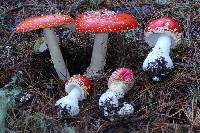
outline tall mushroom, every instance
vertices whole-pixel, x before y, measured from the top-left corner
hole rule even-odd
[[[84,76],[82,75],[75,75],[71,77],[65,85],[65,90],[68,94],[68,95],[60,99],[56,102],[55,106],[58,106],[60,112],[72,116],[78,115],[79,111],[80,110],[78,105],[78,101],[81,101],[86,98],[90,91],[90,87],[91,81]]]
[[[123,102],[123,106],[120,110],[119,107],[119,99],[123,98],[125,94],[126,93],[133,87],[134,81],[134,75],[131,69],[127,68],[120,68],[116,70],[115,70],[109,78],[108,83],[108,90],[103,94],[101,96],[99,100],[99,106],[104,112],[104,116],[109,116],[114,110],[114,114],[123,115],[132,113],[134,109],[133,108],[130,104],[124,103]]]
[[[25,32],[38,29],[43,28],[44,34],[49,50],[54,67],[58,75],[61,80],[65,80],[69,78],[70,76],[62,55],[61,51],[58,44],[58,40],[54,31],[51,27],[55,27],[61,25],[74,24],[75,20],[70,17],[66,15],[57,14],[53,14],[51,15],[41,16],[31,17],[26,19],[19,23],[16,27],[16,32]]]
[[[160,81],[164,77],[171,71],[174,66],[173,67],[173,63],[169,55],[170,53],[170,48],[175,48],[175,46],[181,42],[181,38],[182,32],[181,34],[181,29],[177,22],[176,22],[171,18],[167,17],[163,17],[152,21],[149,23],[148,24],[144,32],[145,40],[148,44],[149,46],[153,47],[152,51],[148,54],[147,58],[144,60],[143,65],[143,70],[147,72],[154,81]]]
[[[138,23],[133,16],[123,13],[116,13],[112,11],[105,9],[101,9],[103,10],[92,11],[86,12],[80,15],[76,18],[76,28],[78,32],[95,32],[95,36],[91,61],[90,65],[87,69],[86,74],[89,77],[97,77],[102,74],[103,70],[104,72],[104,67],[106,63],[106,57],[108,38],[108,33],[111,32],[117,32],[119,31],[132,29],[137,27]]]

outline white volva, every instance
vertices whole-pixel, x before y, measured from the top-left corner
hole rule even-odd
[[[99,100],[99,106],[105,105],[104,104],[108,101],[110,101],[110,104],[114,106],[114,107],[118,107],[118,99],[123,98],[125,94],[124,89],[122,88],[126,87],[124,83],[119,81],[120,82],[115,82],[111,84],[108,90],[103,94],[101,96]]]
[[[96,77],[100,75],[101,75],[104,70],[104,67],[106,63],[107,44],[108,42],[108,33],[97,33],[95,34],[95,38],[94,42],[92,55],[90,65],[87,69],[86,74],[89,77]]]
[[[156,59],[158,59],[162,57],[166,62],[166,67],[169,68],[173,68],[173,63],[169,55],[170,53],[171,42],[171,38],[167,35],[163,35],[159,37],[156,44],[143,63],[143,70],[147,70],[148,67],[151,68],[155,67],[156,69],[158,66],[154,64],[153,66],[151,63],[152,62],[156,62]],[[159,80],[159,77],[153,77],[153,81],[154,79],[155,81]]]
[[[118,115],[123,116],[131,114],[134,112],[134,108],[131,104],[124,102],[122,107],[118,112],[117,111]]]
[[[66,96],[58,100],[55,105],[60,107],[62,112],[62,109],[66,109],[68,114],[71,116],[74,116],[78,114],[80,110],[79,109],[78,101],[83,98],[81,98],[82,96],[82,89],[75,85],[74,85],[69,94]]]
[[[123,98],[126,92],[125,91],[127,86],[121,81],[115,81],[109,85],[109,89],[103,94],[101,96],[99,100],[99,106],[102,107],[103,107],[104,111],[104,116],[108,116],[107,108],[108,109],[109,107],[108,106],[114,107],[115,108],[119,106],[118,100],[121,98]],[[118,113],[118,115],[124,115],[129,114],[133,111],[130,106],[132,105],[130,105],[126,107],[126,105],[122,107]],[[105,103],[110,103],[108,104]]]

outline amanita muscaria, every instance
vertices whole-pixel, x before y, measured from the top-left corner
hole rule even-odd
[[[107,44],[108,42],[108,33],[111,32],[117,32],[119,31],[133,29],[137,27],[138,23],[134,17],[130,15],[123,13],[116,13],[112,11],[106,9],[102,9],[102,10],[93,11],[89,11],[84,13],[80,15],[75,19],[76,21],[76,26],[77,32],[95,32],[95,36],[91,61],[90,65],[87,69],[86,74],[89,77],[97,77],[101,75],[104,70],[104,67],[106,63]]]
[[[83,75],[75,75],[71,77],[65,85],[65,90],[68,95],[58,100],[55,105],[58,106],[60,112],[72,116],[78,115],[79,111],[80,111],[78,103],[78,101],[82,101],[82,100],[87,98],[87,95],[89,95],[91,82],[88,78]]]
[[[19,23],[16,27],[16,32],[25,32],[29,31],[43,28],[44,34],[48,47],[54,67],[58,75],[61,80],[65,80],[69,78],[70,76],[62,55],[61,51],[58,44],[58,40],[54,31],[51,27],[54,27],[62,25],[74,24],[76,22],[70,16],[58,14],[54,14],[50,15],[42,16],[31,17],[26,19]]]
[[[148,54],[147,58],[144,60],[143,65],[143,70],[147,72],[154,81],[159,81],[163,79],[173,68],[173,63],[169,55],[170,54],[170,50],[171,48],[175,48],[175,46],[181,42],[181,38],[182,32],[181,34],[181,29],[178,23],[171,18],[167,17],[165,17],[154,20],[147,24],[147,26],[144,32],[145,40],[148,44],[149,46],[153,47],[152,51]]]
[[[99,100],[99,106],[104,112],[104,116],[108,116],[114,111],[115,114],[120,115],[127,115],[133,113],[134,108],[133,107],[131,104],[123,103],[123,106],[119,108],[119,99],[123,98],[124,96],[133,86],[135,78],[133,73],[131,69],[127,68],[120,68],[118,69],[112,73],[113,74],[109,77],[108,84],[108,90],[103,94],[101,96]]]

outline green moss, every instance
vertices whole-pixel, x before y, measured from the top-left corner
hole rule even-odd
[[[0,133],[5,133],[5,121],[7,113],[7,110],[15,106],[16,103],[15,102],[16,97],[20,94],[20,88],[16,85],[18,77],[19,77],[19,73],[17,73],[11,78],[11,82],[10,82],[7,84],[2,88],[0,88]]]

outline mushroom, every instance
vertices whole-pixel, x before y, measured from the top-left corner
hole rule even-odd
[[[123,115],[132,113],[134,109],[133,109],[132,105],[131,105],[127,103],[123,103],[123,105],[121,109],[119,109],[119,99],[123,98],[125,94],[126,93],[133,87],[134,81],[134,75],[131,69],[127,68],[120,68],[118,69],[112,73],[113,74],[109,77],[108,84],[108,90],[103,94],[101,96],[99,100],[99,106],[102,111],[103,109],[104,115],[104,116],[108,116],[114,112],[114,114]]]
[[[119,31],[132,29],[137,27],[138,23],[133,16],[123,13],[116,13],[112,11],[105,9],[101,9],[103,10],[92,11],[86,12],[80,15],[76,18],[76,28],[78,32],[95,32],[95,37],[94,42],[92,55],[90,65],[87,69],[86,74],[87,76],[91,78],[100,76],[104,70],[104,67],[106,63],[106,57],[108,38],[108,33],[111,32],[117,32]]]
[[[65,90],[68,94],[68,95],[58,100],[55,105],[56,106],[58,107],[60,113],[69,114],[67,115],[73,116],[78,115],[78,114],[80,110],[78,105],[78,101],[83,101],[81,100],[86,99],[87,95],[89,94],[91,81],[84,76],[82,75],[75,75],[71,77],[65,85]]]
[[[19,23],[16,27],[16,32],[25,32],[38,29],[43,28],[44,34],[49,50],[54,67],[58,75],[61,80],[65,80],[69,78],[70,76],[62,55],[61,51],[58,44],[58,40],[54,31],[51,27],[55,27],[60,25],[69,24],[74,24],[75,20],[70,17],[66,15],[57,14],[53,14],[51,15],[41,16],[31,17],[26,19]]]
[[[144,38],[146,42],[147,42],[149,46],[153,47],[152,51],[148,54],[147,58],[144,60],[143,65],[143,70],[147,72],[154,82],[155,81],[159,81],[163,79],[173,68],[173,63],[169,55],[170,53],[170,48],[175,48],[175,46],[181,42],[181,38],[182,32],[181,34],[181,29],[177,22],[176,22],[171,18],[167,17],[163,17],[149,22],[144,32]]]

